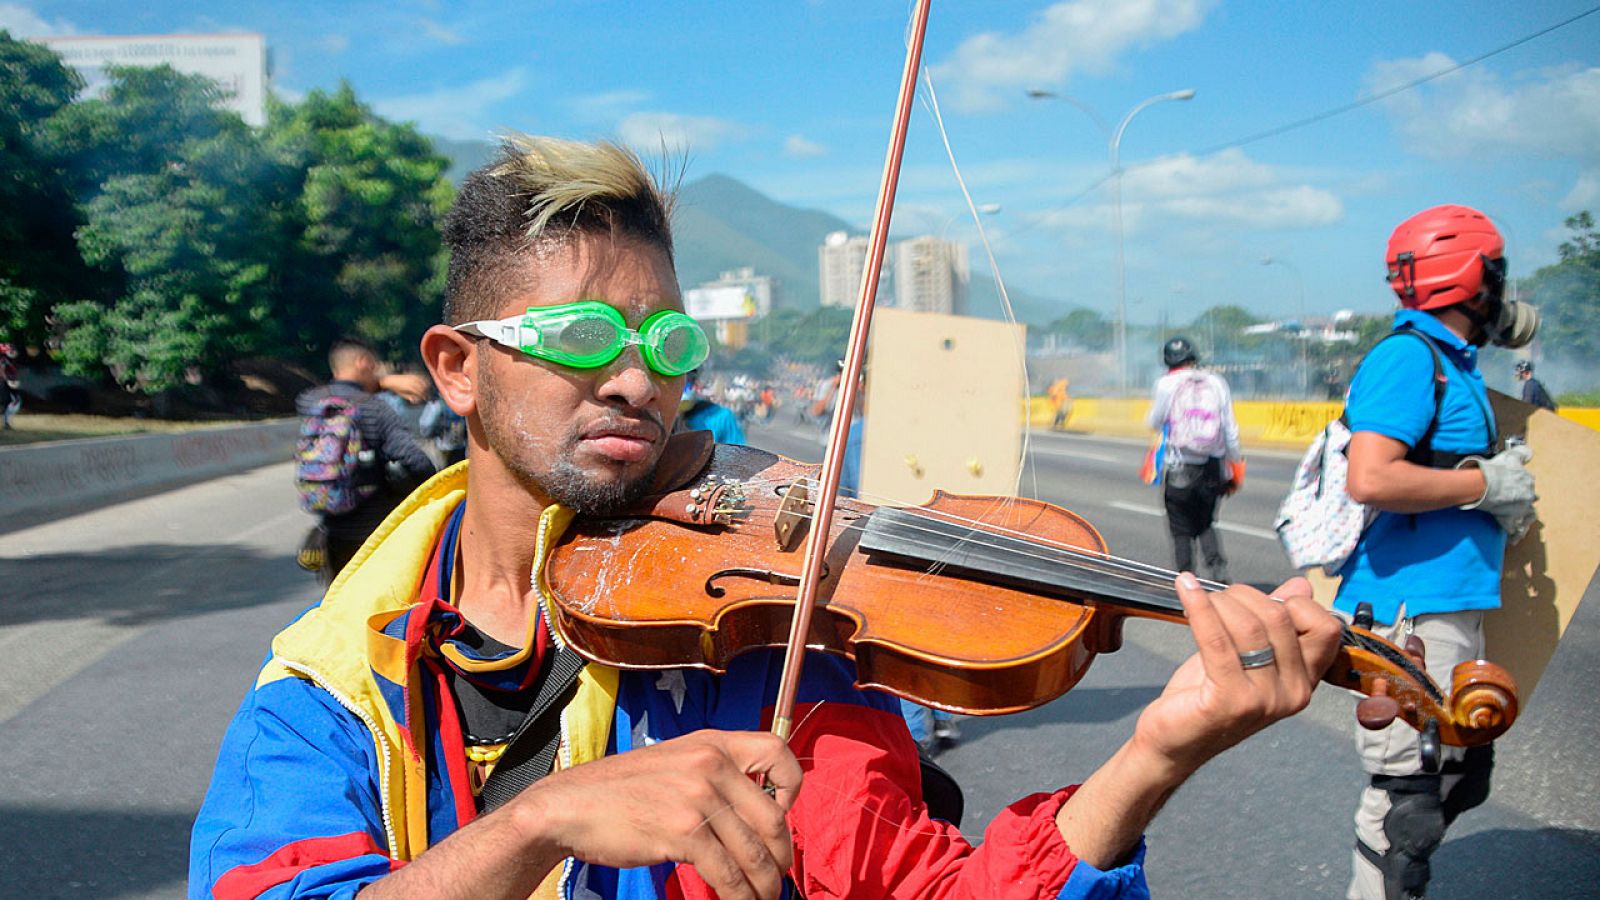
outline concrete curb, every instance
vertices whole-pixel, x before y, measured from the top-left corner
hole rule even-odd
[[[183,485],[289,460],[300,428],[299,419],[289,418],[242,426],[228,426],[184,432],[58,441],[0,449],[0,533]]]

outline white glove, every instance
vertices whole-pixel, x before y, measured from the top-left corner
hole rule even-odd
[[[1485,494],[1475,502],[1463,505],[1462,509],[1478,509],[1493,515],[1513,544],[1524,535],[1535,519],[1533,504],[1538,498],[1534,490],[1534,477],[1526,468],[1526,463],[1531,459],[1532,449],[1522,444],[1517,444],[1490,458],[1472,457],[1462,461],[1460,466],[1475,465],[1482,471],[1486,485]]]

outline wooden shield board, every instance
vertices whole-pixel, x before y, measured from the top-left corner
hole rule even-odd
[[[861,477],[862,496],[872,502],[917,505],[927,502],[936,489],[963,494],[1015,495],[1020,467],[1022,415],[1026,398],[1021,363],[1026,327],[992,320],[883,308],[875,313],[870,334]]]
[[[1485,616],[1486,658],[1505,667],[1516,681],[1521,702],[1525,707],[1600,564],[1600,528],[1595,523],[1600,504],[1600,433],[1496,391],[1489,392],[1501,438],[1520,437],[1535,451],[1528,467],[1535,477],[1537,521],[1521,541],[1508,547],[1502,571],[1502,607]],[[1331,607],[1339,579],[1323,576],[1318,568],[1309,575],[1319,601]]]

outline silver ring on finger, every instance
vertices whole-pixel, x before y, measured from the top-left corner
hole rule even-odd
[[[1275,652],[1270,645],[1261,649],[1237,654],[1242,668],[1247,670],[1267,667],[1275,663]]]

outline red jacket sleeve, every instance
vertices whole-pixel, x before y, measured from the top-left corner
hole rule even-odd
[[[920,766],[916,748],[899,715],[852,704],[823,704],[796,714],[801,724],[790,743],[806,774],[790,818],[797,852],[796,877],[807,900],[850,897],[917,898],[1052,898],[1060,896],[1079,863],[1055,828],[1054,817],[1072,789],[1028,797],[1012,805],[991,823],[982,845],[975,849],[953,825],[929,818],[922,801]],[[1143,886],[1142,871],[1113,880]],[[1097,871],[1085,863],[1083,875]]]

